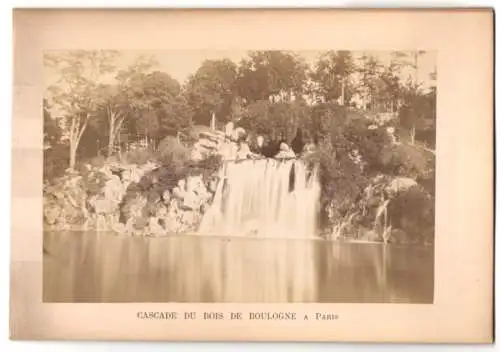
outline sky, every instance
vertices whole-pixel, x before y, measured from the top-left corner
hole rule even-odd
[[[142,51],[122,51],[120,56],[116,61],[118,68],[125,68],[134,61],[141,55],[154,56],[159,63],[159,65],[156,69],[167,73],[182,83],[199,68],[203,61],[207,59],[218,59],[227,58],[238,64],[242,58],[246,57],[247,52],[239,50],[214,51],[206,50],[192,50]],[[419,79],[424,85],[428,85],[429,81],[428,76],[436,67],[436,52],[428,52],[420,57],[419,62]],[[319,51],[295,51],[300,55],[311,65],[316,61],[321,52]],[[390,52],[386,51],[366,51],[363,53],[375,56],[384,64],[388,64],[390,60]],[[45,79],[46,85],[54,84],[57,77],[57,73],[50,69],[45,69]],[[413,70],[402,73],[405,77],[413,73]],[[361,56],[362,52],[353,52],[355,57]]]

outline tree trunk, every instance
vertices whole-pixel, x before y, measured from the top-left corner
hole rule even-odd
[[[419,63],[419,54],[418,49],[415,55],[415,82],[417,85],[418,87],[418,79]]]
[[[341,98],[340,105],[342,105],[343,106],[345,102],[345,80],[344,76],[341,80]]]
[[[413,124],[412,128],[410,130],[410,142],[413,146],[415,143],[415,135],[416,131],[415,128],[415,124]]]
[[[110,130],[110,134],[108,142],[108,158],[109,158],[113,155],[113,151],[115,140],[115,133],[114,128],[111,128]]]
[[[76,151],[77,147],[76,142],[72,137],[70,140],[70,147],[69,164],[69,168],[72,170],[74,170],[76,162]]]
[[[210,125],[210,129],[213,131],[215,131],[216,127],[215,113],[213,111],[212,113]]]

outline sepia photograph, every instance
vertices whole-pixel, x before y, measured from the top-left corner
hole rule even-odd
[[[268,303],[434,303],[434,280],[437,54],[435,50],[346,50],[334,48],[330,50],[72,50],[45,50],[43,56],[43,301],[57,303],[171,302]]]
[[[438,343],[489,343],[493,341],[494,184],[493,11],[486,9],[343,9],[23,9],[14,12],[10,280],[10,335],[12,340],[144,341]]]

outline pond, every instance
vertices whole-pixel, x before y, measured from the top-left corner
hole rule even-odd
[[[384,245],[373,243],[352,243],[322,240],[241,238],[180,235],[153,238],[117,236],[111,233],[95,232],[48,232],[44,234],[43,288],[44,302],[223,302],[284,303],[288,302],[361,303],[432,303],[434,287],[434,247]]]

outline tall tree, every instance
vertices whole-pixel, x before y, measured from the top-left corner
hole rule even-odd
[[[105,79],[106,75],[116,71],[114,61],[119,52],[106,50],[76,50],[48,53],[44,57],[44,64],[58,73],[59,77],[58,81],[49,88],[51,102],[63,121],[64,129],[69,141],[69,167],[74,169],[76,160],[76,153],[82,136],[91,118],[96,116],[97,109],[95,95],[99,82]]]
[[[396,51],[392,52],[392,56],[393,60],[397,61],[401,67],[407,67],[413,70],[413,76],[412,80],[414,84],[418,87],[420,87],[421,83],[419,79],[420,58],[428,52],[424,50],[417,50],[415,51]]]
[[[177,136],[178,132],[182,131],[191,126],[193,117],[193,110],[188,104],[185,94],[181,92],[160,110],[160,127],[163,134],[169,136]]]
[[[283,101],[287,102],[293,99],[301,99],[305,91],[305,87],[307,79],[307,71],[308,67],[305,61],[295,53],[286,51],[250,51],[247,58],[242,60],[238,71],[237,90],[239,95],[248,103],[254,102],[260,100],[271,100],[272,102]]]
[[[402,100],[402,96],[401,92],[402,88],[402,83],[400,77],[400,65],[396,60],[391,60],[388,66],[384,67],[383,71],[381,73],[380,78],[381,86],[380,93],[380,97],[385,106],[385,109],[391,112],[396,112],[399,107]]]
[[[237,67],[235,63],[228,59],[223,59],[219,60],[205,60],[195,74],[189,77],[185,89],[187,102],[193,109],[194,114],[193,119],[200,124],[208,125],[213,115],[220,121],[224,121],[228,119],[234,97],[234,84],[236,79]]]
[[[379,94],[380,80],[380,72],[383,67],[379,61],[375,56],[371,55],[366,55],[364,54],[361,58],[361,66],[357,69],[361,76],[359,91],[363,98],[365,109],[369,104],[369,109],[373,111],[377,109],[378,98]]]
[[[316,87],[315,96],[320,97],[323,102],[338,100],[342,106],[351,99],[354,89],[353,85],[350,81],[351,76],[355,71],[356,66],[351,52],[347,51],[328,51],[320,56],[311,74],[312,80],[316,82]]]
[[[409,140],[410,144],[415,144],[418,133],[425,133],[427,131],[435,131],[436,117],[436,90],[432,89],[428,92],[423,92],[412,80],[408,80],[403,90],[404,98],[404,104],[399,113],[399,118],[401,127],[408,132]],[[432,144],[435,142],[429,139],[428,144]]]
[[[170,111],[173,104],[177,104],[178,97],[181,93],[181,86],[179,82],[173,78],[166,72],[155,71],[141,76],[131,87],[130,98],[136,129],[136,133],[146,138],[158,138],[162,133],[162,119],[172,118],[170,114],[165,114],[165,111]]]
[[[116,84],[103,87],[100,96],[104,113],[107,118],[108,132],[108,156],[112,156],[115,145],[115,142],[120,132],[125,119],[130,118],[136,111],[141,109],[143,105],[137,96],[145,96],[144,91],[148,89],[149,77],[147,73],[158,64],[154,57],[140,56],[124,70],[120,70],[115,77]]]

